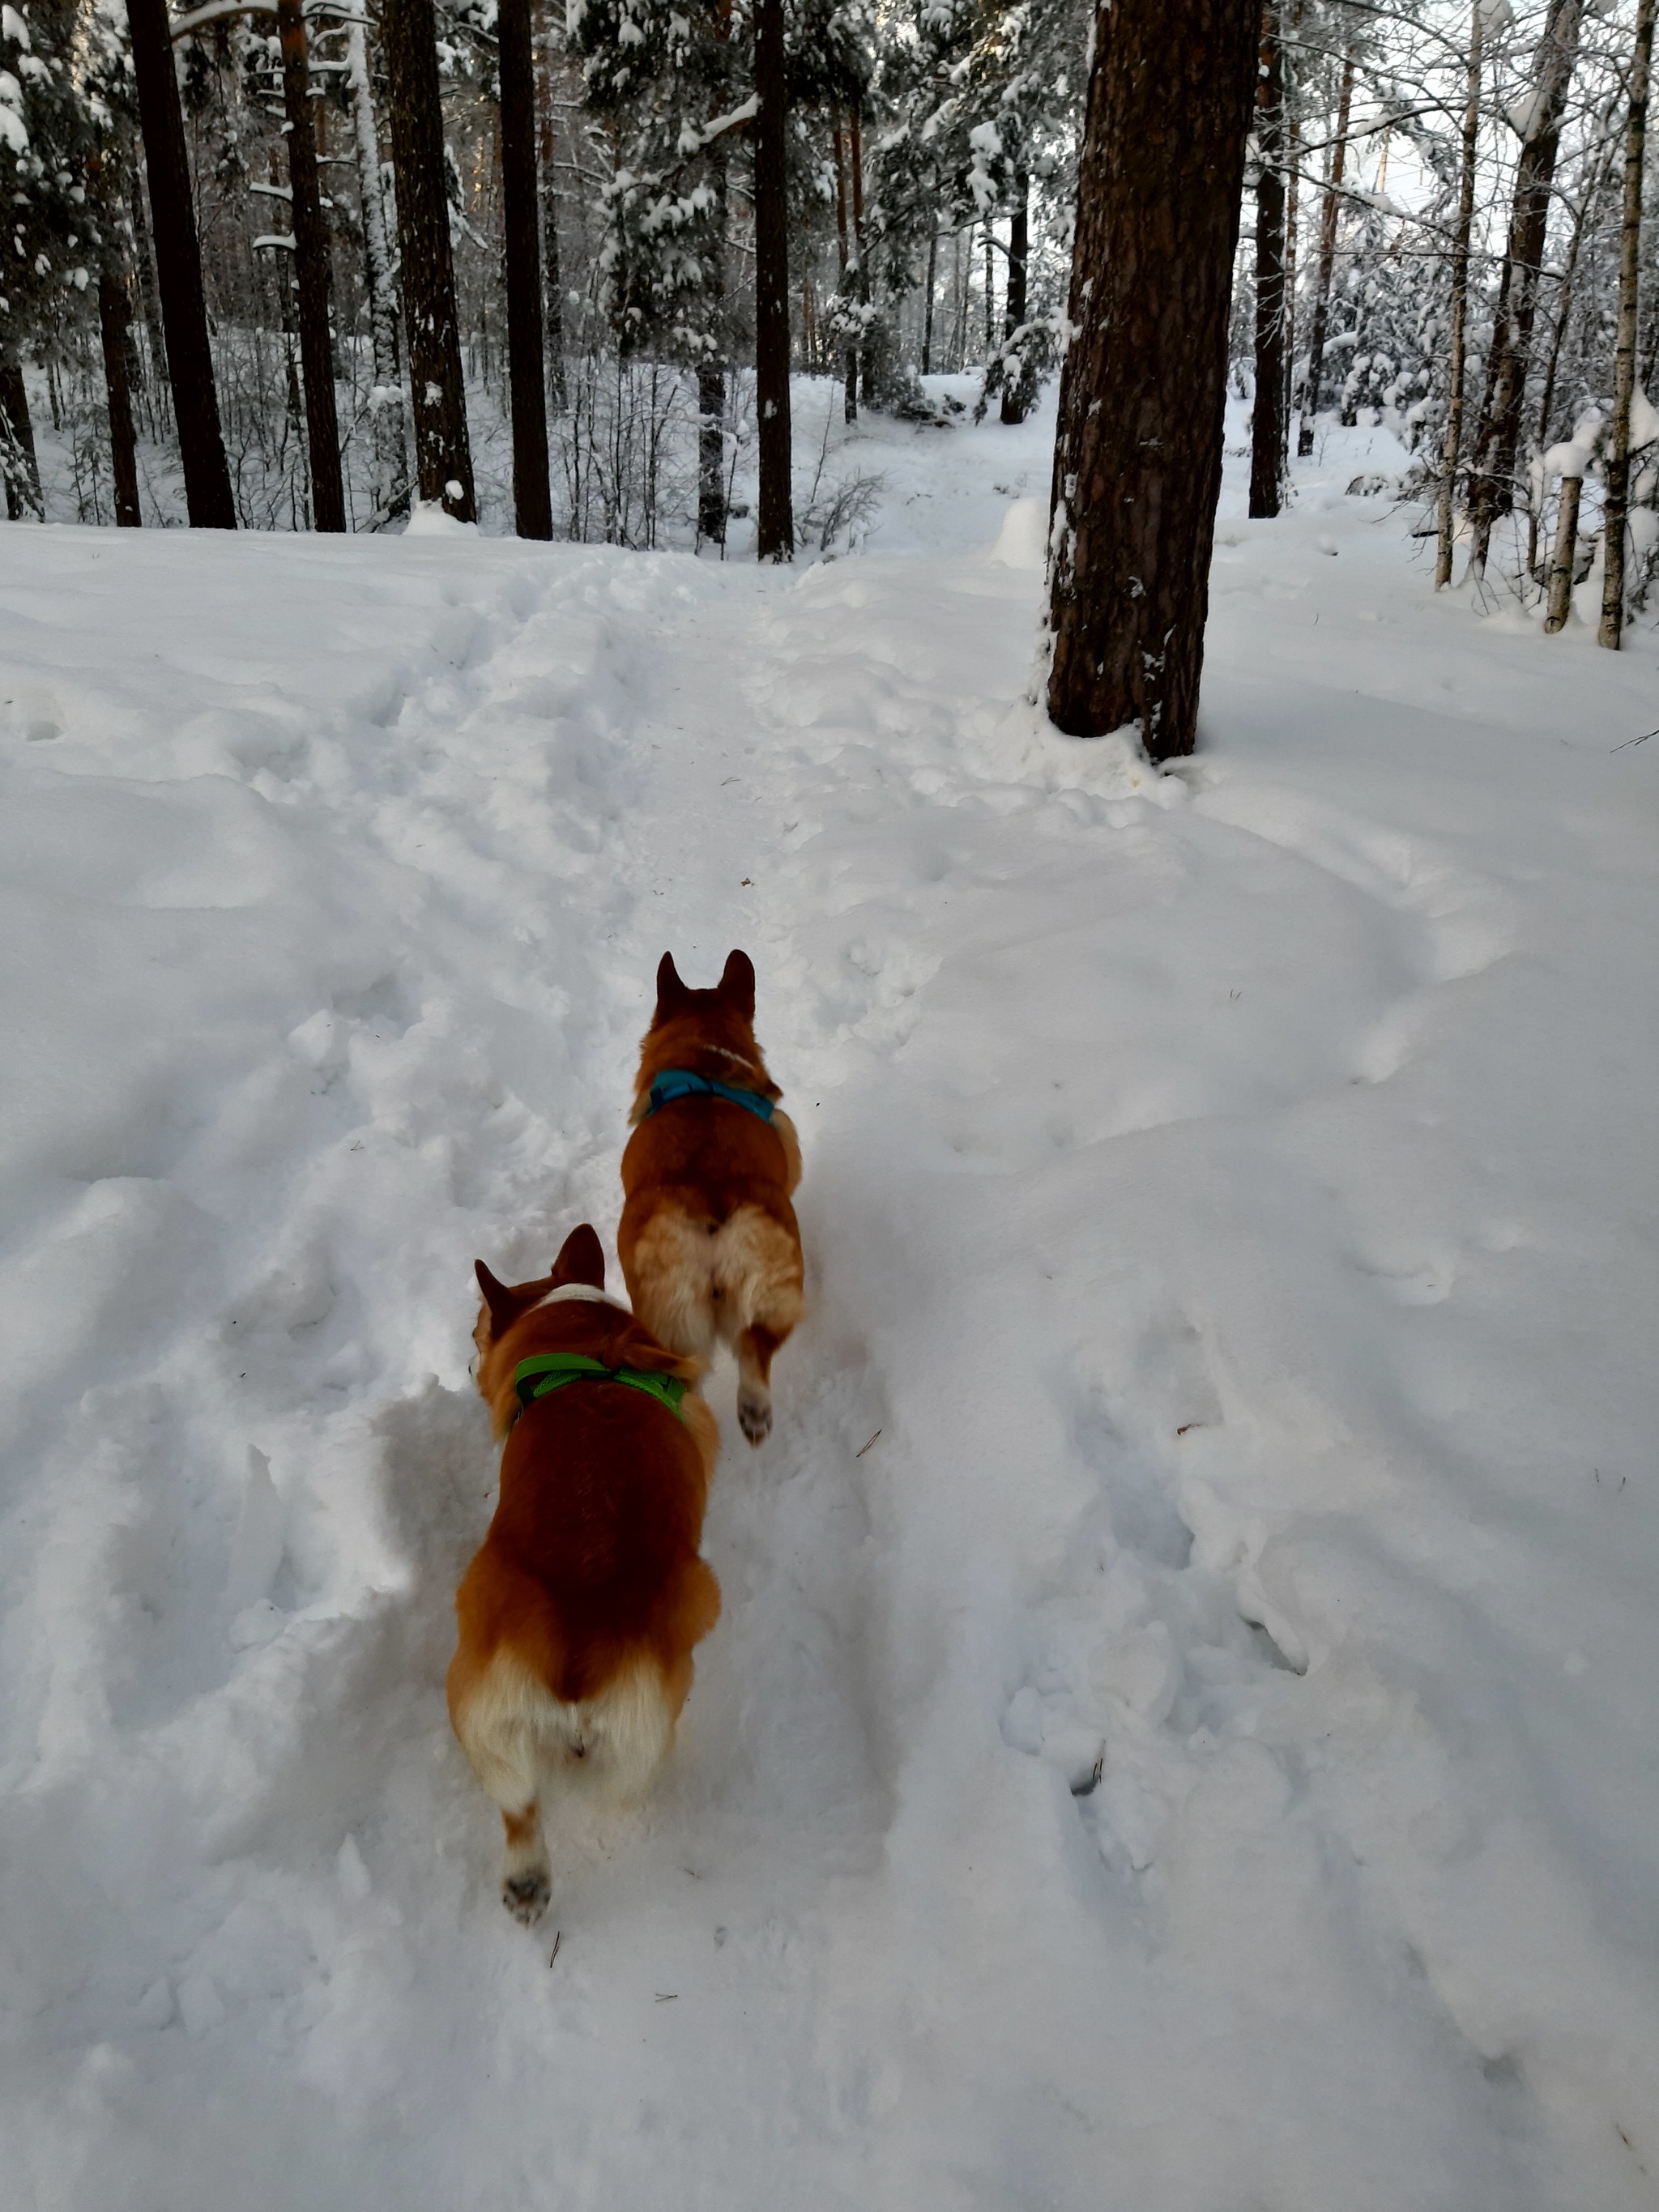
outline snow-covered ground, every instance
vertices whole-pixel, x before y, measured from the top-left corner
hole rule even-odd
[[[1431,594],[1399,513],[1341,491],[1387,439],[1336,436],[1286,519],[1248,525],[1230,488],[1216,561],[1202,754],[1175,776],[1048,734],[1023,704],[1040,589],[1048,419],[1023,430],[867,428],[836,460],[887,478],[867,554],[797,572],[450,535],[374,542],[0,529],[0,2204],[6,2212],[1625,2212],[1659,2193],[1659,1495],[1653,1321],[1656,740],[1654,632],[1619,656]],[[453,1584],[490,1511],[492,1450],[466,1372],[472,1258],[529,1273],[580,1218],[611,1231],[630,1061],[662,949],[704,981],[737,944],[757,958],[762,1035],[804,1138],[811,1316],[777,1364],[779,1428],[758,1455],[736,1437],[729,1368],[712,1385],[727,1437],[707,1540],[726,1593],[672,1770],[638,1822],[568,1839],[545,1929],[526,1936],[495,1899],[496,1822],[449,1736],[441,1701]]]

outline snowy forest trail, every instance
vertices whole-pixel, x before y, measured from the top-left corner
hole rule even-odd
[[[1636,747],[1656,664],[1646,638],[1618,660],[1430,604],[1376,505],[1310,495],[1281,525],[1224,526],[1215,573],[1206,750],[1177,776],[1052,737],[1020,702],[1034,645],[1042,516],[1005,500],[994,544],[766,574],[676,558],[438,537],[382,545],[0,532],[8,1027],[36,1041],[3,1110],[0,2129],[19,2150],[0,2203],[21,2207],[567,2206],[1036,2208],[1505,2212],[1644,2203],[1658,2160],[1651,1733],[1659,1659],[1645,1127],[1656,1073],[1644,967],[1656,917],[1652,763]],[[528,1274],[584,1217],[611,1237],[629,1073],[662,950],[702,981],[738,944],[760,971],[759,1032],[803,1137],[810,1315],[776,1366],[778,1428],[758,1453],[737,1435],[728,1366],[709,1385],[725,1438],[707,1540],[725,1595],[670,1771],[637,1820],[555,1838],[555,1903],[533,1938],[500,1911],[494,1819],[450,1738],[441,1702],[454,1581],[489,1517],[494,1456],[467,1372],[471,1261]]]

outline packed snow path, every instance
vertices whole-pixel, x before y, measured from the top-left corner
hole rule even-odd
[[[1188,2212],[1539,2212],[1651,2204],[1659,2180],[1659,1796],[1652,1761],[1659,1643],[1652,1254],[1656,770],[1650,635],[1618,659],[1431,600],[1386,509],[1315,496],[1281,525],[1223,526],[1201,757],[1172,778],[1042,732],[1026,708],[1042,514],[1015,505],[996,544],[952,557],[871,556],[787,575],[576,548],[0,532],[5,1089],[0,1870],[0,2205],[166,2212],[394,2207]],[[564,1838],[545,1928],[526,1936],[496,1901],[496,1822],[449,1736],[441,1701],[454,1581],[489,1518],[494,1456],[467,1372],[471,1261],[534,1273],[580,1218],[611,1235],[631,1060],[662,949],[704,981],[738,944],[760,970],[759,1030],[803,1135],[811,1316],[777,1363],[778,1430],[758,1454],[736,1434],[729,1367],[710,1386],[726,1437],[707,1540],[725,1595],[671,1771],[640,1820]]]

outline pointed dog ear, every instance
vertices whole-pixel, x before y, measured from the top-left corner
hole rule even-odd
[[[666,1020],[681,1009],[690,995],[677,970],[672,954],[671,951],[664,953],[657,974],[657,1002],[655,1019],[659,1022]]]
[[[573,1231],[561,1249],[552,1271],[552,1286],[577,1283],[602,1291],[605,1285],[605,1261],[602,1246],[594,1229],[586,1223]]]
[[[490,1318],[492,1339],[499,1339],[520,1316],[519,1294],[512,1288],[501,1283],[482,1260],[475,1261],[475,1273]]]
[[[753,1020],[756,1000],[756,974],[751,960],[741,950],[734,950],[729,954],[719,988],[721,997],[738,1009],[748,1020]]]

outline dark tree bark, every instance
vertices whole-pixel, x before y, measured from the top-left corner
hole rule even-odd
[[[129,169],[127,204],[132,228],[135,264],[142,312],[149,343],[149,376],[143,380],[153,436],[166,421],[168,374],[156,276],[150,242],[150,228],[146,211],[144,187],[136,168]]]
[[[110,428],[115,518],[118,527],[140,527],[142,520],[129,377],[129,305],[125,285],[114,270],[106,265],[100,270],[99,283],[100,325]]]
[[[856,298],[861,309],[867,310],[872,298],[864,231],[864,192],[860,116],[856,105],[849,113],[849,143]],[[870,323],[866,313],[861,325],[861,342],[857,352],[863,403],[866,407],[874,406],[874,351],[870,341]]]
[[[449,222],[433,0],[386,0],[380,21],[386,70],[419,495],[465,522],[476,520],[474,482],[466,417]]]
[[[1215,509],[1220,483],[1231,276],[1257,58],[1258,0],[1097,0],[1068,313],[1073,335],[1062,375],[1054,476],[1054,548],[1050,570],[1048,714],[1063,732],[1093,737],[1134,724],[1154,761],[1190,752],[1194,742]]]
[[[9,348],[0,355],[0,472],[3,473],[8,520],[16,520],[29,514],[44,521],[44,506],[33,426],[21,362]]]
[[[1014,175],[1004,325],[1006,345],[1025,324],[1028,307],[1029,234],[1029,175],[1021,168]],[[1029,410],[1028,380],[1017,368],[1012,375],[1005,357],[1001,388],[1000,420],[1005,426],[1023,422]]]
[[[234,529],[236,518],[215,390],[191,189],[166,0],[126,0],[152,213],[167,364],[184,475],[189,520],[193,527]]]
[[[1528,132],[1521,147],[1488,366],[1486,390],[1469,497],[1471,537],[1470,574],[1484,574],[1493,522],[1511,509],[1523,401],[1564,109],[1576,59],[1584,0],[1552,0],[1535,59]]]
[[[319,532],[343,533],[346,527],[329,313],[331,282],[329,237],[321,206],[309,87],[308,49],[301,0],[276,0],[282,66],[298,302],[298,321],[310,464],[313,527]]]
[[[1634,392],[1638,316],[1639,258],[1646,123],[1655,27],[1655,0],[1638,0],[1631,74],[1626,132],[1618,315],[1616,327],[1614,404],[1605,472],[1603,600],[1597,644],[1620,650],[1625,618],[1627,515],[1629,494],[1631,419]]]
[[[1248,512],[1252,519],[1273,519],[1281,512],[1286,466],[1285,228],[1284,61],[1278,0],[1263,0],[1256,96],[1256,135],[1259,161],[1255,237],[1255,391],[1252,417],[1252,454]]]
[[[793,537],[789,373],[790,357],[786,137],[787,94],[782,0],[756,0],[754,73],[760,108],[755,121],[754,196],[758,494],[758,558],[786,562],[793,559]]]
[[[1322,214],[1320,252],[1315,299],[1310,325],[1305,410],[1298,433],[1298,456],[1311,456],[1314,442],[1314,421],[1319,410],[1336,242],[1350,120],[1355,65],[1352,52],[1344,58],[1334,141],[1328,157],[1327,192]]]
[[[534,73],[531,35],[530,0],[500,0],[497,20],[501,166],[515,525],[520,538],[550,540],[552,532],[544,341],[540,206],[538,189]]]
[[[844,314],[847,304],[856,298],[855,262],[849,241],[848,198],[846,149],[839,115],[832,122],[832,144],[836,184],[836,224],[840,294]],[[849,337],[845,349],[844,422],[850,426],[858,419],[858,351],[856,344]]]
[[[932,356],[934,311],[934,295],[937,270],[938,233],[936,229],[930,234],[925,288],[923,332],[921,345],[921,372],[924,376],[932,374]]]
[[[988,214],[983,222],[984,297],[983,307],[985,360],[988,365],[995,349],[994,233],[992,221]]]
[[[699,540],[724,546],[727,526],[726,469],[726,233],[727,199],[726,157],[724,143],[717,140],[710,150],[711,180],[715,201],[714,228],[716,243],[706,279],[704,294],[712,327],[705,335],[705,349],[697,362],[699,427]]]

